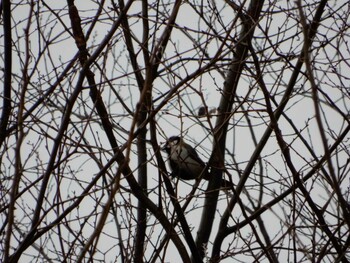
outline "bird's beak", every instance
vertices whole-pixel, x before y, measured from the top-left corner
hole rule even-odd
[[[167,151],[168,146],[168,142],[163,142],[165,143],[161,143],[163,144],[161,148],[162,151]]]
[[[167,144],[165,142],[164,144],[161,148],[162,151],[166,151]]]

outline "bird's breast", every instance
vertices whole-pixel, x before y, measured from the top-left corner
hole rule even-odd
[[[170,158],[179,166],[179,169],[185,170],[190,173],[191,173],[196,177],[198,177],[201,173],[203,169],[203,165],[193,158],[188,150],[184,147],[175,147],[172,152],[171,150],[171,154]]]

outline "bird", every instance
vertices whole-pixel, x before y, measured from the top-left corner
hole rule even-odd
[[[210,179],[207,165],[202,160],[199,156],[197,152],[193,147],[186,143],[182,137],[178,136],[172,136],[167,139],[163,148],[162,149],[168,154],[169,158],[169,165],[172,171],[172,176],[177,177],[184,180],[197,180],[203,177],[206,181]],[[223,179],[220,187],[229,188],[233,187],[233,185],[230,181]]]

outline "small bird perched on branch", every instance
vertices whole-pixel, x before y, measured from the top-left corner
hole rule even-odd
[[[166,151],[169,156],[169,162],[173,177],[177,177],[181,179],[186,180],[198,179],[201,177],[205,179],[205,180],[209,180],[209,174],[206,168],[206,164],[201,160],[197,153],[195,149],[188,144],[184,142],[183,138],[176,136],[171,136],[166,142],[162,150]],[[233,184],[228,180],[222,179],[221,187],[226,188],[232,188]]]

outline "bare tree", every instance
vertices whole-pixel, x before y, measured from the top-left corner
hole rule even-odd
[[[2,72],[0,135],[0,206],[1,262],[301,262],[350,262],[350,185],[350,88],[349,3],[345,1],[272,1],[253,0],[221,1],[87,1],[15,1],[3,0],[1,4]],[[163,143],[172,135],[180,136],[196,150],[208,169],[209,180],[181,180],[172,176],[167,154],[161,150]],[[233,183],[234,187],[220,189],[222,179]]]

